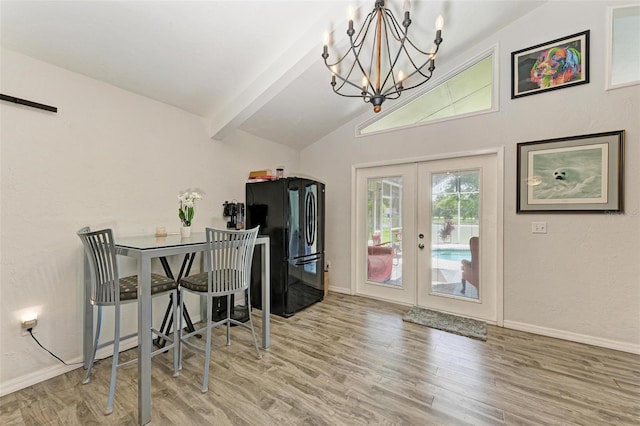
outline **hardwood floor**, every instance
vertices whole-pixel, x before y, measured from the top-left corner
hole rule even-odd
[[[232,328],[232,346],[226,347],[222,329],[215,336],[208,394],[200,393],[203,355],[186,348],[183,369],[179,377],[173,379],[170,353],[156,357],[153,363],[153,425],[175,424],[182,425],[359,425],[372,424],[441,425],[636,425],[640,424],[640,356],[489,326],[487,343],[402,321],[402,316],[408,308],[358,297],[331,294],[325,300],[288,319],[272,316],[272,348],[263,352],[263,360],[256,360],[249,332],[242,329]],[[0,398],[0,425],[36,425],[135,424],[137,412],[136,366],[119,370],[113,415],[104,416],[110,369],[110,358],[97,363],[91,384],[81,385],[83,370],[79,369]],[[260,316],[255,314],[256,325],[260,328]]]

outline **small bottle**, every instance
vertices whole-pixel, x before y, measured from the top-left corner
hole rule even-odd
[[[237,220],[236,229],[241,230],[239,229],[244,229],[244,203],[238,203],[238,207]]]
[[[284,176],[284,168],[280,167],[276,169],[276,175],[277,179],[282,179]]]

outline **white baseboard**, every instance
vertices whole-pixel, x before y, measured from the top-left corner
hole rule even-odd
[[[352,294],[351,293],[349,288],[337,287],[329,285],[329,291],[331,292],[344,294],[348,295]]]
[[[60,363],[25,375],[8,381],[4,383],[0,384],[0,397],[25,388],[63,374],[78,368],[82,368],[83,357],[80,356],[65,362],[73,365],[65,365]],[[120,352],[136,347],[138,345],[137,336],[136,336],[120,342]],[[112,345],[98,350],[96,355],[96,359],[100,359],[110,357],[113,351]]]
[[[617,341],[586,335],[555,329],[537,326],[525,323],[505,320],[504,327],[507,328],[541,335],[596,346],[636,354],[640,354],[640,345],[631,343]]]

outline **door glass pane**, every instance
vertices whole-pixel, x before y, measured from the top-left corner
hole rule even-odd
[[[401,176],[391,176],[387,177],[367,178],[367,281],[381,283],[402,287],[402,281],[402,190],[403,180]]]
[[[431,247],[432,259],[431,267],[432,271],[431,290],[432,294],[450,295],[475,299],[479,298],[479,250],[480,196],[480,174],[478,170],[456,171],[432,174],[432,193],[431,207],[432,229]]]

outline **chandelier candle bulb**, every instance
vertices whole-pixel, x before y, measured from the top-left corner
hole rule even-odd
[[[441,35],[444,23],[444,20],[441,14],[437,19],[436,22],[436,37],[435,41],[436,45],[439,45],[442,41]]]
[[[408,28],[412,21],[411,22],[410,15],[410,10],[409,12],[408,10],[404,12],[404,17],[403,26],[406,28]]]
[[[403,25],[406,29],[411,24],[410,13],[410,2],[409,0],[405,0],[403,8],[404,12],[404,18]]]

